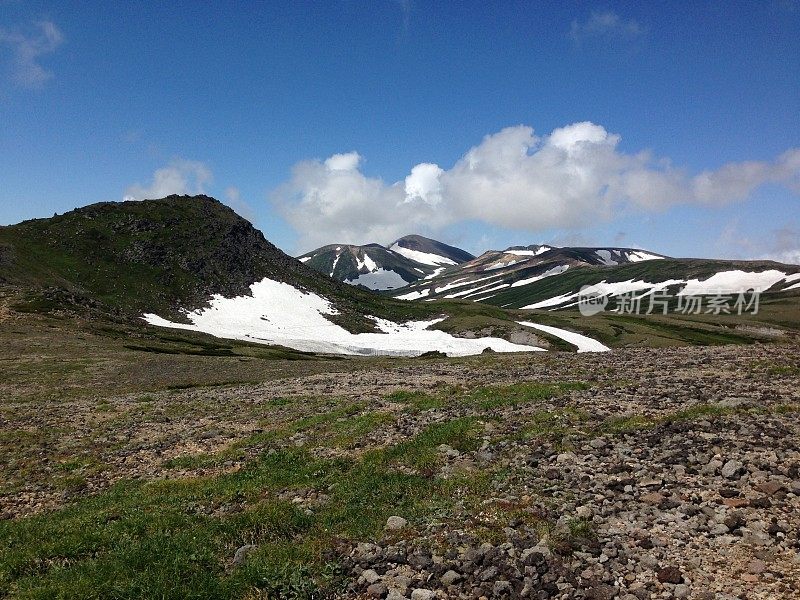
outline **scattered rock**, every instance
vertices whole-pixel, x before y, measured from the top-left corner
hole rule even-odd
[[[449,570],[441,576],[440,580],[443,586],[450,586],[462,579],[462,575],[454,570]]]
[[[234,566],[238,566],[243,565],[246,561],[249,554],[255,550],[256,550],[257,546],[252,544],[247,544],[241,546],[237,549],[235,553],[232,561]]]
[[[404,518],[399,516],[390,516],[387,520],[385,528],[388,530],[399,530],[404,528],[408,525],[408,521]]]
[[[723,466],[721,470],[721,475],[726,478],[730,479],[734,479],[740,472],[743,468],[743,464],[739,461],[735,460],[728,460]]]
[[[658,581],[662,583],[681,584],[683,581],[683,576],[681,571],[679,568],[672,566],[668,566],[659,570],[657,574]]]

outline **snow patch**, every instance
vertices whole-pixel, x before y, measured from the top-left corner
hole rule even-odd
[[[787,277],[785,273],[775,270],[771,270],[760,272],[747,272],[739,270],[732,270],[718,273],[705,280],[692,279],[686,282],[687,284],[677,295],[697,295],[741,293],[751,289],[762,293]]]
[[[431,290],[427,288],[422,290],[416,290],[396,297],[397,299],[408,300],[415,300],[427,297]]]
[[[474,296],[481,295],[503,289],[510,286],[510,284],[502,284],[492,287],[488,287],[488,289],[480,289],[480,291],[472,291],[472,293],[467,294],[463,297],[468,299],[470,296]]]
[[[341,254],[341,253],[336,255],[336,257],[331,268],[330,277],[334,277],[334,275],[335,269],[342,255]]]
[[[374,272],[378,270],[378,266],[370,256],[365,252],[363,257],[363,261],[356,256],[357,266],[357,270],[360,272],[365,269],[368,272]],[[390,289],[388,288],[381,288],[384,289]]]
[[[480,291],[484,291],[488,288],[497,284],[497,281],[495,281],[490,283],[486,283],[482,285],[464,290],[454,293],[446,295],[445,298],[450,299],[468,296]]]
[[[564,340],[576,346],[579,353],[586,352],[606,352],[611,349],[598,341],[583,335],[566,330],[550,326],[536,324],[531,322],[520,321],[519,324],[528,327],[534,328]]]
[[[513,260],[504,261],[504,262],[497,263],[485,268],[484,271],[488,271],[508,267],[519,263],[524,261],[511,259]]]
[[[548,246],[542,246],[535,250],[524,250],[510,249],[503,251],[506,254],[511,254],[519,256],[537,256],[546,252],[553,249]]]
[[[610,251],[608,250],[596,250],[595,253],[604,265],[611,266],[619,265],[618,261],[614,260]]]
[[[523,307],[523,309],[531,309],[544,308],[561,305],[567,302],[576,300],[582,295],[614,296],[634,292],[646,290],[650,293],[656,290],[663,289],[669,286],[684,283],[684,280],[669,280],[659,283],[653,283],[634,279],[621,282],[607,282],[604,280],[596,284],[586,287],[580,292],[568,293],[532,304]]]
[[[300,262],[304,262],[302,263],[308,262],[313,257],[309,256],[306,256],[308,257],[303,257],[299,258]]]
[[[577,301],[581,295],[616,296],[633,292],[643,291],[642,297],[671,286],[684,284],[683,288],[678,292],[678,296],[701,295],[732,294],[743,293],[753,289],[761,293],[787,278],[786,274],[776,270],[770,270],[762,272],[748,272],[736,270],[717,273],[705,280],[693,279],[689,280],[671,279],[656,283],[639,280],[630,280],[619,282],[611,282],[603,281],[586,287],[580,292],[572,292],[544,300],[522,307],[524,309],[534,309],[560,306],[568,302]]]
[[[550,269],[544,273],[540,275],[520,280],[511,284],[511,287],[518,287],[532,283],[538,281],[547,277],[560,274],[566,271],[569,267],[569,265],[560,265]]]
[[[627,257],[630,262],[639,262],[651,260],[662,260],[665,258],[663,256],[659,256],[643,251],[634,251],[628,253]]]
[[[373,290],[389,290],[404,287],[408,284],[397,272],[381,268],[368,273],[360,274],[356,279],[348,280],[345,282],[352,285],[362,285]]]
[[[429,280],[435,278],[445,270],[446,270],[446,267],[438,267],[430,274],[423,278],[426,280]]]
[[[403,247],[398,244],[394,244],[389,249],[405,257],[420,263],[433,266],[448,265],[456,265],[456,262],[443,256],[431,253],[427,253],[410,249]]]

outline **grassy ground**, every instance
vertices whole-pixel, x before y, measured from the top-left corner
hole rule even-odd
[[[794,404],[755,408],[702,404],[653,416],[615,416],[599,419],[576,400],[627,384],[613,379],[602,381],[531,381],[494,385],[441,383],[424,389],[401,388],[372,401],[353,402],[341,397],[273,396],[254,413],[265,428],[217,451],[164,462],[156,478],[123,479],[96,494],[78,494],[54,510],[0,522],[0,593],[18,598],[205,598],[228,597],[317,598],[340,591],[344,583],[334,553],[341,544],[384,537],[383,526],[390,515],[401,514],[417,525],[433,520],[446,522],[460,510],[481,515],[471,529],[488,540],[501,539],[504,524],[516,513],[513,506],[487,513],[481,507],[497,479],[513,476],[503,464],[480,470],[469,466],[443,474],[444,452],[472,453],[488,440],[527,439],[535,444],[556,442],[568,451],[571,439],[644,431],[665,422],[732,417],[752,411],[796,411]],[[92,461],[78,458],[60,464],[46,485],[60,482],[63,476],[85,477]],[[591,533],[588,522],[572,519],[551,541],[563,544],[563,536],[584,538]],[[413,435],[375,435],[376,431],[396,430],[410,414],[419,418]],[[254,545],[243,565],[234,564],[235,551],[246,545]],[[543,531],[557,531],[555,522],[537,516],[535,525]],[[201,414],[204,394],[195,395],[195,405],[182,409]],[[185,474],[185,469],[211,469],[211,474]],[[774,369],[774,364],[758,361],[753,369]],[[19,442],[5,450],[12,455],[21,453]]]
[[[447,452],[473,454],[488,443],[522,439],[569,448],[575,439],[648,429],[672,419],[721,419],[741,409],[703,405],[635,415],[623,401],[599,413],[594,398],[611,392],[627,399],[636,388],[625,379],[625,367],[607,368],[601,357],[549,354],[530,356],[485,356],[462,359],[331,359],[285,350],[149,328],[137,329],[31,316],[6,318],[0,324],[0,514],[0,595],[21,598],[206,598],[229,597],[315,598],[342,588],[343,578],[338,569],[337,549],[357,541],[381,539],[387,516],[400,513],[415,526],[473,515],[472,530],[490,540],[499,539],[514,507],[489,511],[482,507],[497,481],[514,475],[502,462],[482,469],[467,461],[443,472]],[[722,368],[745,368],[779,382],[792,382],[797,375],[794,363],[767,354],[744,365],[723,363]],[[235,550],[250,543],[255,546],[244,565],[234,565]],[[585,523],[572,522],[564,535],[586,535]],[[535,525],[555,531],[555,521],[543,516]],[[794,412],[793,403],[768,408]]]

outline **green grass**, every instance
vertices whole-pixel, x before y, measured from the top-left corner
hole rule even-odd
[[[546,437],[559,441],[566,434],[589,422],[589,415],[582,411],[569,407],[560,410],[546,410],[538,411],[526,420],[521,430],[521,436],[533,438]]]
[[[791,404],[780,404],[770,407],[758,406],[731,407],[714,404],[701,403],[679,411],[658,417],[651,417],[640,415],[626,415],[607,419],[593,430],[599,434],[626,434],[653,428],[660,424],[677,423],[705,419],[709,420],[743,414],[785,414],[797,411],[797,405]]]
[[[381,412],[370,412],[347,418],[340,418],[333,422],[328,429],[322,436],[322,443],[336,447],[348,447],[380,427],[394,422],[395,418],[391,413]]]
[[[609,418],[599,426],[600,433],[623,434],[654,427],[657,423],[657,420],[645,416],[637,415],[629,415]]]
[[[474,405],[484,410],[488,410],[506,407],[516,408],[522,405],[534,402],[546,400],[562,396],[572,391],[589,389],[590,384],[579,382],[538,383],[526,382],[504,386],[486,386],[477,388],[468,393],[463,399],[466,403]]]
[[[411,407],[417,411],[438,409],[448,405],[464,405],[487,411],[509,407],[515,408],[528,404],[560,397],[574,391],[589,389],[591,384],[580,382],[525,382],[506,385],[481,386],[467,391],[460,386],[448,385],[437,386],[430,392],[415,390],[398,390],[386,396],[388,401],[404,404]]]
[[[386,400],[393,402],[400,403],[408,406],[417,412],[422,411],[443,408],[446,404],[445,399],[441,397],[432,395],[422,391],[416,390],[398,390],[386,396]]]
[[[767,368],[767,374],[775,376],[796,376],[800,375],[800,366],[794,365],[773,365]]]
[[[323,553],[337,538],[372,539],[379,535],[389,514],[403,514],[413,522],[447,506],[459,485],[469,490],[471,482],[440,481],[430,473],[437,459],[436,446],[445,443],[464,450],[477,448],[474,420],[461,419],[428,427],[412,439],[390,447],[370,451],[358,460],[314,458],[305,448],[293,448],[265,453],[239,472],[213,477],[148,482],[120,482],[105,492],[51,513],[0,523],[0,594],[21,598],[79,597],[84,598],[203,598],[236,597],[254,589],[272,593],[274,597],[315,598],[324,587],[336,584],[333,567],[326,567]],[[281,490],[310,488],[325,490],[330,499],[311,513],[276,496]],[[248,543],[259,546],[243,568],[231,570],[230,561],[237,546]],[[396,468],[402,464],[420,471],[413,475]],[[235,511],[223,510],[231,504],[240,507]],[[293,581],[291,573],[306,573]]]

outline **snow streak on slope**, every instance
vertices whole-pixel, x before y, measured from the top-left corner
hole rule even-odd
[[[337,265],[342,255],[338,253],[335,259],[331,268],[330,277],[333,277]],[[339,248],[337,248],[338,252]]]
[[[551,269],[540,275],[520,280],[513,283],[510,287],[518,287],[532,283],[538,281],[547,277],[560,274],[566,271],[569,267],[569,265],[560,265]]]
[[[519,256],[536,256],[545,253],[553,248],[549,246],[540,246],[537,250],[517,249],[509,249],[502,251],[506,254],[511,254]]]
[[[390,250],[402,255],[407,258],[423,264],[435,266],[448,265],[456,265],[456,262],[448,258],[436,254],[423,252],[406,248],[397,244],[390,246]]]
[[[610,348],[593,339],[586,336],[555,327],[537,324],[530,322],[520,321],[519,324],[525,326],[537,329],[566,341],[576,346],[579,353],[584,352],[603,352],[610,351]]]
[[[357,269],[361,272],[364,268],[369,272],[374,272],[378,270],[377,264],[373,261],[369,255],[365,251],[363,261],[358,258],[358,256],[355,256],[357,264]]]
[[[143,319],[152,325],[204,332],[218,337],[285,346],[302,351],[357,355],[376,355],[414,356],[430,351],[438,351],[454,356],[478,354],[488,347],[497,352],[521,352],[542,350],[536,347],[516,344],[497,338],[466,339],[428,328],[443,319],[398,324],[375,318],[377,325],[382,333],[367,333],[353,334],[324,318],[337,312],[329,301],[315,294],[301,291],[285,283],[265,279],[251,285],[252,296],[227,298],[217,295],[210,301],[210,306],[188,313],[189,324],[171,322],[154,314],[144,314]]]
[[[795,274],[788,276],[785,281],[787,283],[791,283],[800,280],[800,273],[795,273]],[[800,288],[800,282],[787,286],[783,291],[798,289]]]
[[[415,300],[426,297],[430,294],[430,289],[427,288],[420,291],[413,291],[406,294],[395,297],[398,299],[407,300],[412,301],[410,300]]]
[[[654,283],[637,280],[629,280],[621,282],[607,282],[604,280],[596,284],[586,287],[580,292],[569,293],[559,296],[551,298],[523,307],[523,309],[530,309],[545,308],[555,306],[559,306],[570,301],[577,301],[581,295],[590,296],[595,295],[599,296],[618,295],[647,290],[651,292],[657,289],[662,289],[669,286],[684,283],[684,280],[669,280],[659,283]]]

